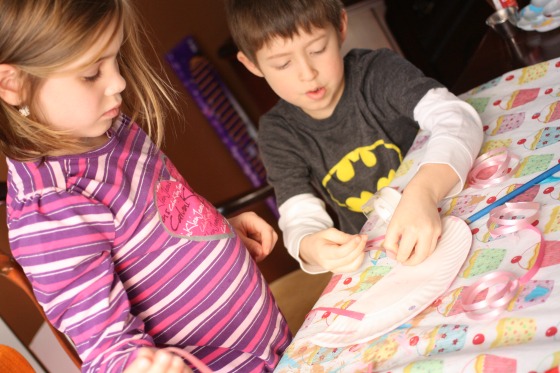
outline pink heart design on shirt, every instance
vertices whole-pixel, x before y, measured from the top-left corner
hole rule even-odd
[[[202,197],[193,191],[186,185],[178,181],[160,181],[156,188],[156,199],[161,221],[171,234],[189,238],[195,240],[207,240],[226,237],[230,235],[232,231],[230,226],[226,219],[207,201]]]

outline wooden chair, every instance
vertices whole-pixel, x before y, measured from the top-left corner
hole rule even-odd
[[[0,275],[16,286],[21,295],[29,299],[37,311],[51,329],[56,339],[75,365],[80,369],[82,364],[81,360],[71,341],[62,333],[52,326],[48,320],[42,308],[35,297],[30,284],[22,269],[10,254],[9,250],[0,250]],[[6,197],[6,182],[0,182],[0,201],[5,201]],[[3,235],[7,234],[7,230],[4,226],[0,231]],[[4,206],[1,206],[0,213],[5,216]],[[4,236],[2,241],[7,241]],[[4,370],[0,368],[0,372],[4,372]]]
[[[21,267],[17,264],[13,258],[7,255],[0,254],[0,274],[6,278],[21,290],[21,294],[28,298],[32,302],[36,309],[42,316],[53,332],[54,335],[64,351],[65,351],[75,365],[80,369],[82,363],[80,358],[71,341],[62,333],[52,326],[52,325],[48,320],[42,308],[37,301],[33,293],[32,288],[25,275]],[[0,367],[0,372],[5,372]]]
[[[20,352],[15,349],[11,347],[6,345],[0,344],[0,372],[7,373],[35,373],[35,371],[31,365],[27,360]]]

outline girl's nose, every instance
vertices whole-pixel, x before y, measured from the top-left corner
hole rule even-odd
[[[115,68],[110,79],[106,89],[106,95],[108,96],[118,94],[122,92],[126,87],[126,82],[122,75],[120,73],[119,69]]]

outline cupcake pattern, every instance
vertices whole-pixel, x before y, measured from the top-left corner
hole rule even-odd
[[[490,236],[486,216],[469,226],[474,238],[469,254],[457,276],[446,292],[416,316],[382,336],[363,343],[336,348],[315,345],[303,336],[316,325],[325,325],[345,316],[327,309],[311,312],[294,340],[283,356],[275,371],[280,373],[309,372],[403,372],[407,373],[440,372],[490,373],[505,372],[554,372],[560,369],[560,243],[560,179],[533,186],[511,202],[536,202],[540,204],[540,215],[534,225],[543,236],[540,244],[536,233],[525,235],[521,233],[501,236]],[[503,147],[520,157],[519,165],[508,180],[481,190],[467,186],[460,194],[443,200],[438,207],[442,216],[453,215],[464,219],[514,190],[560,161],[560,58],[506,73],[460,96],[480,114],[484,128],[485,138],[480,154]],[[512,297],[494,317],[482,320],[471,319],[464,311],[464,303],[469,286],[485,276],[498,271],[507,271],[521,277],[535,267],[537,272],[530,280],[520,283]],[[367,264],[356,274],[335,274],[321,297],[321,305],[348,310],[354,297],[379,284],[379,280],[390,274],[393,266],[383,252],[373,247],[366,255]],[[421,131],[390,185],[402,191],[422,160],[429,137]],[[483,301],[488,294],[480,293],[475,300]]]

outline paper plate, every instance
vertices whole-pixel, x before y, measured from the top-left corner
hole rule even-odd
[[[472,234],[466,223],[457,217],[450,216],[442,219],[442,225],[443,233],[433,254],[421,263],[415,266],[406,266],[398,264],[385,276],[369,289],[360,293],[360,298],[349,306],[346,310],[365,314],[364,318],[360,320],[340,315],[329,325],[320,330],[315,330],[311,333],[303,333],[301,337],[309,338],[311,342],[319,346],[328,347],[341,347],[368,341],[384,334],[398,327],[425,309],[447,290],[457,275],[468,255],[472,242]]]
[[[544,32],[552,30],[560,26],[560,1],[549,1],[543,2],[538,6],[535,4],[530,4],[521,9],[519,13],[519,18],[516,26],[527,31],[533,31]]]

